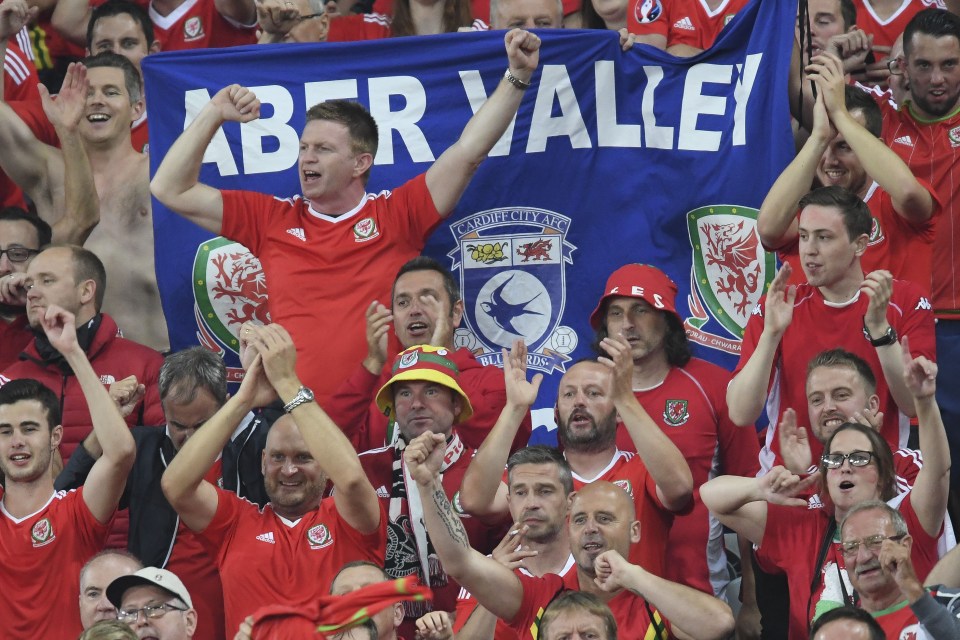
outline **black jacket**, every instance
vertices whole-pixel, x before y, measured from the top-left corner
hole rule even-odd
[[[131,429],[136,445],[136,458],[120,502],[120,509],[129,508],[130,522],[128,549],[147,566],[164,567],[169,560],[180,519],[161,491],[161,477],[176,453],[164,427],[150,427],[138,426]],[[256,413],[243,430],[232,439],[223,450],[222,465],[223,488],[262,506],[267,502],[261,471],[260,458],[270,426],[282,413],[282,409],[268,407]],[[57,490],[69,490],[82,486],[95,461],[82,444],[75,451],[54,484]]]

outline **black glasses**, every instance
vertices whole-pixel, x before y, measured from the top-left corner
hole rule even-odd
[[[841,552],[846,557],[852,557],[856,555],[861,544],[869,551],[875,553],[879,551],[882,545],[885,540],[899,541],[904,538],[906,534],[902,534],[888,537],[881,534],[870,536],[860,540],[845,541],[840,543]]]
[[[902,57],[896,57],[888,60],[886,65],[891,75],[902,75],[902,70],[901,65]]]
[[[119,610],[117,614],[118,621],[127,624],[135,624],[141,611],[143,612],[146,618],[155,619],[163,617],[167,611],[187,611],[187,609],[178,607],[168,603],[162,603],[164,604],[150,605],[137,609],[125,610]]]
[[[7,249],[0,250],[0,259],[5,253],[11,262],[20,263],[24,262],[29,259],[32,255],[38,254],[39,250],[30,249],[23,247],[14,246]]]
[[[863,467],[869,464],[875,457],[872,452],[862,451],[854,451],[848,454],[840,454],[836,453],[830,454],[822,454],[821,461],[827,469],[838,469],[843,465],[844,461],[848,461],[852,467]]]

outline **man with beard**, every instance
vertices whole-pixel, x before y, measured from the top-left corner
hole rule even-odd
[[[73,640],[82,630],[77,602],[80,569],[87,560],[102,548],[135,455],[135,444],[114,403],[79,343],[73,314],[52,304],[36,319],[49,342],[60,353],[73,372],[93,418],[93,426],[103,444],[103,456],[96,462],[83,488],[69,492],[54,492],[51,464],[64,430],[60,423],[60,403],[53,392],[36,380],[15,380],[0,388],[0,471],[4,476],[4,491],[0,504],[0,584],[5,585],[4,596],[7,605],[0,609],[0,626],[7,637]]]
[[[244,331],[257,353],[237,393],[186,442],[163,474],[161,484],[168,501],[216,561],[223,584],[226,629],[236,630],[243,619],[265,604],[283,602],[291,606],[307,606],[327,593],[335,573],[346,563],[357,559],[382,563],[386,540],[386,521],[377,496],[348,440],[315,402],[312,391],[302,385],[295,372],[296,349],[287,331],[277,323],[263,327],[245,326]],[[265,406],[279,397],[287,414],[276,420],[268,434],[262,460],[264,485],[271,502],[263,509],[203,480],[239,424],[253,407]],[[334,498],[320,502],[327,479],[335,486]]]
[[[635,520],[634,501],[623,489],[611,483],[600,481],[588,484],[575,493],[570,503],[569,536],[577,570],[562,577],[552,574],[541,577],[517,575],[495,560],[484,556],[470,547],[461,521],[448,501],[437,476],[444,455],[443,438],[437,434],[423,434],[406,448],[404,455],[423,502],[426,523],[442,561],[450,574],[474,594],[481,605],[506,622],[523,638],[535,638],[544,609],[559,594],[570,589],[592,592],[608,605],[623,632],[620,637],[624,640],[667,637],[708,639],[725,637],[733,628],[734,622],[729,607],[718,599],[688,587],[665,580],[624,559],[631,546],[640,542],[641,524]]]
[[[883,139],[907,164],[917,177],[932,184],[943,207],[933,245],[932,260],[932,306],[936,319],[936,353],[941,363],[938,400],[950,440],[953,460],[960,459],[960,394],[953,393],[954,383],[960,376],[960,280],[957,276],[957,256],[960,251],[960,180],[957,176],[958,162],[956,151],[960,133],[960,18],[949,11],[926,9],[917,14],[907,25],[903,36],[904,58],[899,64],[910,89],[910,98],[897,111],[884,102],[881,107],[892,126],[885,127]],[[960,465],[953,465],[951,473],[954,487],[960,479]]]
[[[566,522],[568,511],[568,497],[573,491],[573,479],[569,464],[558,450],[540,444],[524,448],[511,455],[507,463],[507,499],[514,524],[492,556],[520,575],[539,576],[554,574],[564,577],[574,568]],[[459,640],[514,640],[518,637],[507,624],[479,605],[472,595],[463,588],[457,603],[457,612],[454,630]]]
[[[595,361],[584,360],[570,367],[560,382],[555,412],[560,443],[572,471],[575,491],[597,479],[612,482],[623,488],[634,501],[636,517],[643,526],[644,544],[630,547],[630,560],[658,576],[663,576],[666,543],[673,513],[687,508],[691,501],[693,482],[690,468],[680,451],[650,418],[635,396],[632,383],[633,363],[630,343],[621,335],[604,339],[601,344],[609,356]],[[460,498],[463,509],[472,514],[506,513],[509,509],[506,486],[497,470],[503,469],[515,432],[499,422],[478,451],[465,476]],[[618,414],[634,444],[638,454],[621,451],[616,444]]]
[[[911,558],[912,539],[902,513],[880,500],[862,503],[850,509],[840,526],[840,547],[848,575],[860,607],[872,614],[884,630],[887,638],[901,638],[912,637],[925,640],[951,640],[960,637],[960,592],[937,586],[925,588],[917,576]]]
[[[12,295],[10,287],[18,281],[12,275],[25,273],[33,257],[39,253],[40,248],[50,243],[52,234],[50,226],[46,222],[22,209],[15,207],[7,207],[0,211],[0,372],[18,360],[19,354],[26,348],[33,336],[29,329],[24,305]]]
[[[895,278],[915,282],[928,293],[931,285],[931,251],[935,229],[935,215],[940,207],[930,184],[916,179],[908,166],[880,139],[883,120],[877,102],[866,92],[845,83],[841,59],[831,54],[825,53],[815,57],[806,71],[818,90],[810,136],[797,155],[778,178],[764,200],[757,218],[757,229],[766,250],[777,250],[782,261],[792,263],[795,285],[804,281],[798,244],[799,226],[797,203],[815,182],[822,186],[841,186],[857,194],[870,208],[873,224],[861,263],[866,272],[887,269]]]

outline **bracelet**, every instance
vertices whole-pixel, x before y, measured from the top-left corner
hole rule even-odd
[[[512,73],[508,67],[504,74],[503,78],[518,89],[522,91],[525,91],[531,87],[530,83],[522,81],[514,75]]]

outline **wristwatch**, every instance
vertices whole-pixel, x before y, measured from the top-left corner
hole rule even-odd
[[[301,385],[297,393],[289,402],[285,404],[283,408],[285,412],[290,413],[296,408],[305,403],[314,401],[315,396],[312,390],[304,386]]]
[[[893,327],[889,325],[887,330],[883,335],[878,338],[873,338],[864,322],[863,331],[864,337],[870,342],[873,347],[880,347],[890,345],[896,342],[898,338],[897,334]]]

